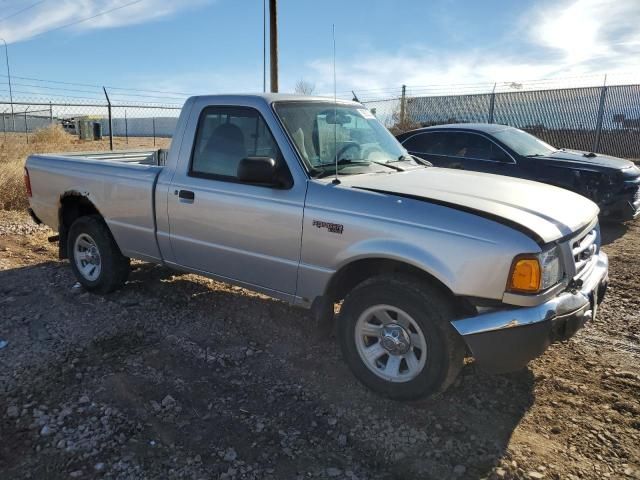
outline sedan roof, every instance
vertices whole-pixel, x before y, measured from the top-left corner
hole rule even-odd
[[[446,124],[420,128],[412,131],[424,131],[444,129],[451,129],[473,131],[478,131],[486,133],[494,133],[503,130],[513,128],[509,126],[499,124],[479,123],[457,123],[453,124]]]

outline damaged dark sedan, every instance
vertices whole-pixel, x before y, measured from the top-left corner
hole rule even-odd
[[[542,182],[564,188],[583,195],[597,203],[601,210],[601,216],[614,220],[629,220],[640,215],[640,169],[631,161],[605,155],[553,147],[527,132],[508,126],[493,124],[451,124],[418,129],[400,134],[397,138],[412,155],[422,158],[439,167],[463,169],[516,177]]]

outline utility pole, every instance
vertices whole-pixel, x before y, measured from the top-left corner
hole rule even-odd
[[[277,0],[269,0],[270,30],[270,82],[271,92],[276,93],[278,92],[278,51],[277,16]]]
[[[267,93],[266,92],[266,0],[263,0],[263,66],[263,92]]]
[[[6,41],[2,38],[0,38],[3,42],[5,47],[5,52],[6,66],[8,81],[10,99],[10,103],[12,120],[12,124],[13,128],[12,131],[15,132],[15,120],[13,103],[12,90],[11,80],[8,51],[8,47]]]

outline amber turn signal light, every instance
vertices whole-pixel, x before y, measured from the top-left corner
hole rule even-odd
[[[507,289],[513,292],[536,293],[540,290],[541,284],[541,269],[540,264],[537,258],[516,258],[512,266]]]

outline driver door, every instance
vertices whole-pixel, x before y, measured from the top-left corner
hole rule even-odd
[[[214,106],[203,109],[197,121],[194,146],[185,172],[176,171],[171,186],[168,204],[171,243],[177,265],[269,291],[295,295],[302,227],[305,184],[296,181],[287,189],[244,183],[237,178],[237,166],[244,157],[257,156],[274,158],[284,174],[289,173],[288,167],[269,127],[258,111],[249,107]]]

